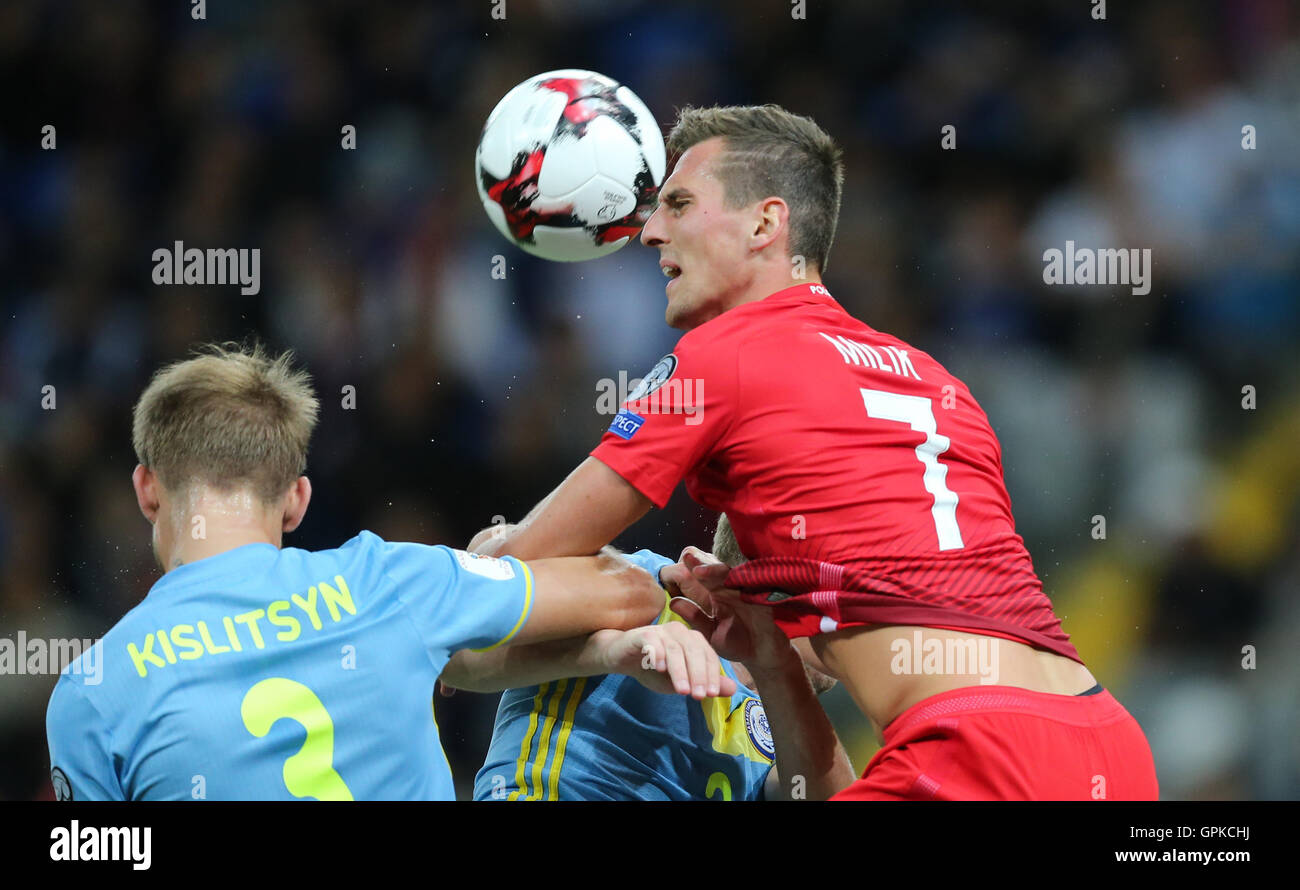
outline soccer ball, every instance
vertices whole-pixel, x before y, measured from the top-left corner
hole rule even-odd
[[[499,102],[487,119],[475,155],[476,186],[489,217],[505,237],[525,251],[550,260],[579,262],[613,253],[637,234],[652,212],[665,171],[666,155],[661,131],[648,109],[630,89],[607,77],[587,70],[562,69],[534,76],[514,88]]]

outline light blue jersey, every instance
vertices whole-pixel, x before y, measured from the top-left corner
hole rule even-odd
[[[510,558],[497,560],[443,547],[387,542],[365,531],[338,549],[315,552],[252,543],[166,572],[143,600],[97,643],[98,675],[78,673],[75,664],[60,677],[47,712],[47,730],[56,794],[77,799],[455,799],[453,781],[432,714],[434,685],[453,652],[465,648],[488,648],[510,639],[528,619],[532,600],[532,576],[525,564]]]
[[[763,785],[773,764],[774,750],[766,716],[756,693],[738,682],[735,695],[696,701],[690,697],[652,692],[629,676],[610,675],[562,680],[502,693],[489,752],[475,783],[474,800],[761,800]],[[672,560],[644,549],[627,557],[654,575]],[[666,608],[658,621],[682,620]],[[736,680],[733,665],[723,660],[723,671]]]

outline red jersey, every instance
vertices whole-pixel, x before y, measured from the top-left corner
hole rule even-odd
[[[966,386],[928,355],[849,316],[822,285],[801,284],[730,310],[686,333],[634,392],[592,454],[662,508],[683,479],[693,500],[728,515],[747,564],[732,571],[728,584],[777,607],[778,622],[793,637],[866,624],[902,624],[965,629],[1016,639],[1081,661],[1045,596],[1022,539],[1016,533],[1002,471],[1000,447],[985,415]]]

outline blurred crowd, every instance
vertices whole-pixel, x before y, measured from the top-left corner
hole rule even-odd
[[[610,422],[595,410],[600,379],[639,376],[672,347],[656,253],[634,245],[600,261],[573,265],[535,260],[502,240],[481,209],[472,178],[474,146],[488,111],[514,83],[554,67],[592,68],[630,85],[668,130],[678,106],[775,102],[816,119],[846,149],[847,190],[825,283],[850,313],[933,354],[970,385],[998,432],[1017,522],[1065,626],[1091,668],[1147,729],[1165,798],[1300,798],[1300,329],[1300,10],[1289,0],[1111,3],[1102,21],[1080,0],[1012,4],[808,2],[803,19],[787,0],[726,0],[708,3],[509,0],[499,21],[490,2],[220,2],[196,22],[187,3],[53,1],[0,6],[0,82],[5,83],[0,191],[0,637],[98,637],[145,595],[159,575],[131,489],[130,409],[152,371],[201,342],[252,337],[294,352],[314,377],[323,408],[308,467],[316,494],[292,546],[334,547],[364,527],[388,538],[461,545],[496,516],[516,519],[581,460]],[[0,675],[0,800],[50,797],[43,714],[54,677]],[[1045,286],[1042,253],[1071,239],[1080,246],[1150,248],[1154,264],[1150,294],[1123,286]],[[154,285],[152,252],[180,240],[188,246],[261,249],[261,288]],[[462,693],[437,703],[445,743],[461,790],[471,783],[489,737],[495,698]],[[619,541],[668,553],[708,541],[715,519],[680,493]],[[827,701],[860,770],[872,748],[871,734],[845,696]],[[341,147],[343,125],[356,126],[356,150]],[[42,126],[54,125],[55,149],[41,149]],[[955,149],[940,146],[943,126],[955,126]],[[491,276],[495,255],[506,257],[506,278]]]

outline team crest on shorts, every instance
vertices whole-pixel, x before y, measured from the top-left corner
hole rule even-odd
[[[625,402],[636,402],[642,399],[659,388],[671,378],[677,366],[678,361],[675,355],[670,353],[659,360],[650,371],[629,394]]]
[[[775,753],[774,741],[764,707],[758,699],[750,698],[745,701],[745,724],[748,736],[755,747],[765,756],[770,759],[774,759]]]

